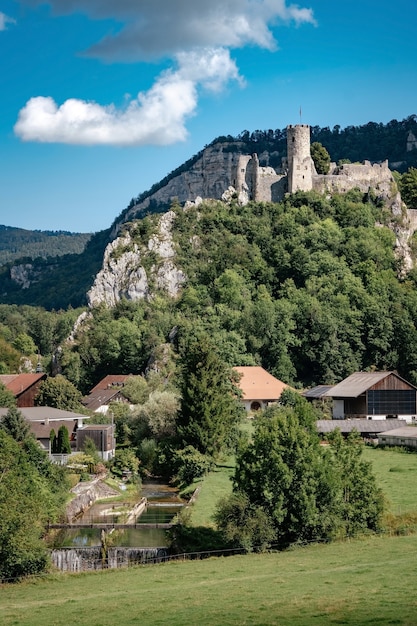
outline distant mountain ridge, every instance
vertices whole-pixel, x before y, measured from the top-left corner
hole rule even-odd
[[[4,225],[0,225],[0,266],[22,258],[26,258],[35,259],[39,257],[44,258],[58,256],[62,256],[66,254],[79,254],[83,252],[87,243],[91,237],[91,233],[73,233],[66,231],[52,231],[30,230]]]

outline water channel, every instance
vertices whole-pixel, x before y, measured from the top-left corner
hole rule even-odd
[[[147,524],[162,524],[171,522],[184,505],[184,501],[179,498],[177,490],[164,483],[155,480],[144,482],[138,501],[142,498],[146,498],[147,504],[145,509],[135,520],[136,525]],[[114,530],[111,534],[111,545],[121,547],[167,547],[166,530],[159,528],[137,528],[120,529]],[[102,502],[94,504],[81,516],[74,522],[81,524],[105,524],[124,523],[129,512],[133,507],[135,503],[111,502]],[[101,545],[101,528],[95,528],[66,529],[59,532],[54,540],[54,548],[85,548]]]

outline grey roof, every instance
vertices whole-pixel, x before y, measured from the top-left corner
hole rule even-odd
[[[406,421],[397,419],[387,420],[377,420],[355,419],[353,420],[318,420],[316,423],[317,429],[319,433],[328,433],[333,431],[339,429],[341,433],[349,433],[356,429],[360,433],[383,433],[396,428],[406,426]]]
[[[327,397],[324,395],[333,388],[333,385],[319,385],[311,389],[304,391],[301,395],[308,399],[319,399],[323,397]]]
[[[43,421],[47,420],[52,421],[82,419],[89,419],[90,416],[79,413],[48,407],[44,407],[19,407],[18,409],[28,421]],[[0,408],[0,417],[4,416],[8,412],[9,408]]]
[[[341,398],[356,398],[367,390],[394,372],[384,372],[355,372],[329,390],[325,395],[326,397]]]
[[[391,437],[412,438],[417,438],[417,427],[413,426],[406,426],[380,433]]]

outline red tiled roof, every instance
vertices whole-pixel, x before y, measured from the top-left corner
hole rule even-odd
[[[244,400],[258,400],[271,401],[279,399],[283,390],[290,387],[289,386],[273,376],[260,366],[240,366],[232,368],[242,375],[238,385],[242,392]]]
[[[108,375],[101,380],[96,386],[91,389],[90,394],[98,390],[106,390],[112,387],[122,387],[127,379],[132,376],[132,374],[122,375]]]
[[[16,397],[31,387],[38,382],[46,378],[46,373],[21,373],[23,374],[0,375],[0,382],[4,384]]]

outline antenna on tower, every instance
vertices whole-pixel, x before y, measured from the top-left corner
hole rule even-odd
[[[300,124],[302,124],[302,109],[300,104],[299,114],[300,118]]]

